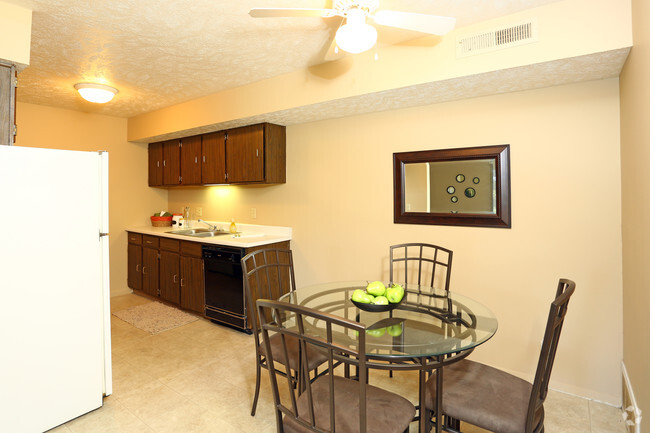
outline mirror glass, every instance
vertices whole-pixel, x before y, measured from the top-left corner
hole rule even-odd
[[[499,227],[510,228],[510,192],[509,145],[394,153],[394,223]]]
[[[464,161],[446,161],[404,164],[404,170],[405,212],[496,214],[496,173],[494,159],[481,159]]]

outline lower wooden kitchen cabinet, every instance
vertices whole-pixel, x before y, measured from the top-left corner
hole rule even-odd
[[[149,295],[154,296],[158,296],[159,276],[159,253],[156,241],[156,246],[142,246],[142,291]],[[152,236],[146,236],[150,238]]]
[[[202,244],[198,242],[192,242],[128,232],[128,286],[132,289],[163,300],[199,314],[204,315],[204,272],[202,256]]]
[[[163,299],[176,304],[180,304],[180,272],[179,255],[180,254],[168,251],[160,251],[160,297]]]
[[[128,286],[136,292],[157,298],[186,310],[205,316],[205,290],[204,265],[201,242],[185,241],[158,236],[145,235],[128,231]],[[246,248],[245,253],[264,248],[290,248],[288,241],[261,246]]]
[[[180,283],[180,303],[181,307],[198,313],[203,315],[205,310],[204,291],[204,266],[202,256],[202,244],[194,242],[189,242],[181,241],[180,272],[181,276]]]
[[[142,235],[135,233],[128,233],[128,243],[127,260],[128,264],[127,281],[128,287],[134,290],[142,290]]]

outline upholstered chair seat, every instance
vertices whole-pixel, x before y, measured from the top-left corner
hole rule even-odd
[[[468,360],[463,360],[443,368],[443,387],[442,410],[445,415],[479,426],[492,432],[505,433],[520,433],[525,432],[527,410],[532,390],[532,384],[522,379],[487,365]],[[435,374],[427,383],[428,390],[425,402],[426,407],[435,408]],[[541,411],[534,423],[538,424],[543,415]]]
[[[368,414],[366,429],[366,433],[402,432],[407,429],[415,414],[415,407],[405,398],[375,386],[368,385],[366,390]],[[359,433],[359,383],[353,380],[334,376],[334,401],[337,406],[346,409],[335,411],[335,424],[337,432]],[[316,425],[326,431],[331,431],[329,402],[330,396],[329,379],[327,375],[318,378],[312,385],[312,393],[314,401],[314,413]],[[290,416],[284,416],[283,421],[285,433],[312,433],[312,431],[300,425]],[[298,414],[302,417],[308,413],[309,401],[305,392],[297,399]],[[308,419],[306,415],[303,419]]]

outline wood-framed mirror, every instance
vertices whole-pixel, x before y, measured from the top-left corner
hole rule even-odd
[[[511,228],[510,197],[510,169],[509,144],[489,146],[394,153],[393,157],[394,173],[394,222],[404,224],[424,224]]]

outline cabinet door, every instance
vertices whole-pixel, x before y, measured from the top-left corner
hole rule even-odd
[[[221,131],[213,133],[207,134],[202,137],[202,184],[221,184],[226,183],[226,166],[225,135],[225,131]]]
[[[179,140],[176,139],[163,142],[163,185],[178,185],[180,182],[180,153]]]
[[[163,186],[163,143],[161,142],[149,144],[148,153],[148,182],[149,186]]]
[[[6,63],[0,60],[0,145],[12,145],[15,141],[16,109],[16,67],[12,64]]]
[[[142,247],[138,245],[128,244],[127,256],[128,266],[127,282],[129,287],[134,290],[142,290]]]
[[[229,130],[226,142],[226,166],[228,183],[253,182],[260,182],[264,181],[264,130],[263,125],[253,125]]]
[[[146,293],[152,296],[158,296],[159,280],[159,254],[157,249],[144,247],[142,250],[142,260],[143,264],[142,271],[142,290]]]
[[[175,304],[180,304],[180,271],[179,254],[177,253],[166,251],[160,251],[160,297]]]
[[[180,172],[181,182],[182,185],[196,185],[201,184],[201,161],[202,155],[201,136],[194,136],[181,139],[181,152],[180,156],[181,166]]]
[[[180,304],[183,308],[203,314],[205,306],[204,299],[204,277],[203,260],[198,258],[181,256],[180,261],[181,269],[180,292]]]

